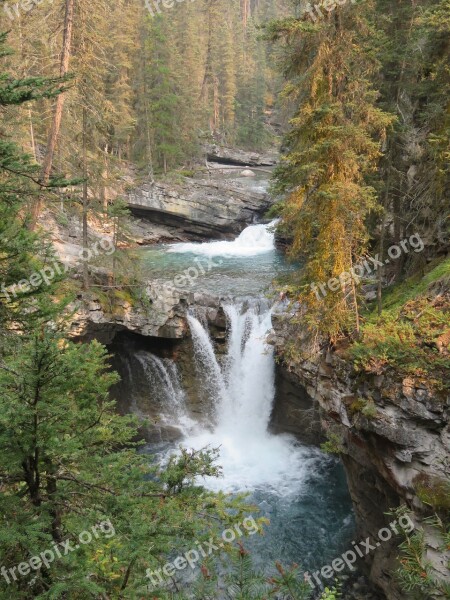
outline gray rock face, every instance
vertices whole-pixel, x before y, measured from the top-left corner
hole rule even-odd
[[[116,299],[113,305],[105,304],[105,300],[93,292],[87,292],[79,295],[76,301],[69,309],[75,312],[71,324],[70,336],[74,338],[81,338],[86,341],[96,339],[107,345],[111,344],[116,334],[121,331],[126,331],[144,336],[169,340],[179,340],[184,338],[188,332],[186,313],[188,307],[195,304],[197,310],[201,311],[210,324],[221,323],[219,298],[206,294],[185,292],[168,285],[155,281],[147,283],[146,294],[148,300],[144,303],[140,303],[129,300]]]
[[[267,194],[248,190],[226,182],[200,180],[202,181],[188,181],[181,186],[170,185],[159,183],[147,183],[129,193],[128,199],[129,207],[135,215],[169,227],[175,227],[183,234],[193,239],[202,239],[209,238],[224,239],[240,233],[243,229],[263,215],[273,202]]]
[[[276,364],[276,393],[273,411],[271,417],[270,429],[276,433],[290,433],[294,435],[304,444],[317,445],[325,440],[320,421],[320,407],[317,401],[313,401],[303,386],[299,384],[298,377],[286,369],[283,364]]]
[[[260,166],[272,166],[276,165],[278,156],[276,153],[268,154],[261,154],[253,152],[246,152],[242,150],[234,149],[218,145],[207,145],[205,148],[206,154],[209,161],[225,164],[234,165],[238,165],[246,167],[251,166],[255,167]]]
[[[448,421],[449,398],[445,393],[439,394],[427,386],[426,382],[387,376],[366,375],[362,379],[339,352],[325,351],[302,363],[285,364],[285,367],[314,401],[320,403],[323,429],[333,434],[338,439],[356,514],[360,539],[372,538],[376,541],[378,531],[394,519],[384,514],[402,503],[412,511],[414,523],[425,531],[426,558],[432,565],[435,577],[445,581],[450,577],[448,567],[449,553],[439,548],[436,531],[423,521],[431,512],[417,497],[417,480],[448,480],[450,468],[450,437]],[[403,539],[398,537],[383,544],[365,558],[370,578],[381,589],[389,600],[405,600],[408,596],[398,588],[393,574],[397,567],[398,545]],[[289,320],[279,316],[275,321],[275,332],[271,340],[281,355],[286,342],[290,339]],[[364,414],[360,404],[369,403],[376,409]]]

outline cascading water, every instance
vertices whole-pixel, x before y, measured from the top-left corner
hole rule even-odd
[[[173,287],[176,278],[189,271],[189,283],[184,288],[194,292],[210,293],[217,296],[238,298],[247,297],[262,297],[270,287],[274,278],[279,274],[286,273],[295,268],[289,265],[275,248],[274,221],[268,224],[250,225],[233,241],[217,241],[201,243],[180,243],[149,248],[143,251],[143,270],[148,278],[161,283],[165,283]]]
[[[186,405],[186,397],[181,385],[177,369],[175,363],[169,359],[162,359],[146,351],[139,351],[133,355],[143,370],[148,386],[148,393],[152,395],[153,402],[157,402],[161,408],[160,415],[162,422],[179,427],[183,432],[188,430],[192,427],[193,423],[187,414]]]
[[[275,396],[275,364],[272,347],[265,342],[271,327],[271,309],[262,299],[276,274],[288,268],[275,248],[273,227],[269,224],[249,226],[236,240],[191,244],[176,244],[158,250],[163,256],[162,271],[172,280],[178,274],[202,261],[207,272],[198,277],[192,289],[229,298],[242,298],[224,303],[223,308],[227,321],[227,353],[217,352],[206,325],[195,313],[188,316],[194,349],[198,386],[210,400],[211,410],[203,410],[202,415],[207,422],[196,423],[184,428],[183,446],[199,450],[208,447],[219,450],[218,464],[223,468],[223,478],[205,478],[198,482],[215,491],[237,492],[248,491],[250,499],[271,522],[264,537],[255,536],[244,543],[250,549],[255,563],[268,575],[273,573],[273,562],[279,560],[286,565],[300,562],[304,568],[313,569],[329,562],[345,548],[353,532],[350,500],[343,473],[334,460],[323,455],[318,449],[304,446],[288,435],[274,435],[268,430]],[[164,462],[177,449],[174,444],[165,443],[156,448],[150,448],[149,452],[158,453],[158,459]],[[156,254],[149,253],[149,261],[153,264]]]
[[[223,468],[223,478],[206,480],[206,485],[214,489],[236,490],[265,488],[269,486],[284,494],[298,489],[312,463],[321,459],[320,452],[300,446],[288,435],[272,435],[268,430],[275,392],[275,366],[272,348],[266,344],[266,337],[271,328],[271,311],[267,308],[260,309],[256,303],[246,308],[240,303],[223,306],[228,322],[228,350],[223,366],[219,364],[214,352],[213,344],[206,329],[197,318],[191,315],[189,319],[194,345],[199,378],[206,381],[210,388],[215,407],[215,422],[212,430],[193,434],[183,441],[183,445],[199,449],[206,446],[220,449],[219,462]]]
[[[182,243],[172,245],[168,252],[177,253],[187,253],[191,252],[199,255],[208,256],[226,256],[249,257],[270,252],[274,250],[274,228],[277,222],[276,220],[267,225],[260,224],[247,227],[235,240],[229,241],[219,241],[200,244],[192,243]]]

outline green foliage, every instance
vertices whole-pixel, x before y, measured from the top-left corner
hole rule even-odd
[[[388,0],[373,0],[352,6],[347,3],[314,22],[304,13],[300,2],[295,2],[297,17],[287,17],[269,27],[269,38],[282,43],[282,63],[288,79],[283,95],[296,110],[284,142],[286,152],[278,169],[273,190],[284,197],[283,221],[279,229],[292,241],[291,254],[303,260],[294,297],[306,308],[301,322],[310,328],[312,335],[318,333],[335,339],[359,330],[359,309],[362,305],[358,286],[344,281],[336,291],[318,299],[311,286],[337,278],[370,253],[385,250],[391,242],[397,244],[409,235],[420,233],[423,239],[440,240],[438,244],[444,252],[449,240],[448,157],[448,135],[449,127],[448,92],[450,84],[448,0],[428,0],[422,3],[393,3]],[[404,273],[417,273],[425,264],[424,252],[401,257],[396,265],[379,273],[380,280],[399,281]],[[435,247],[424,251],[433,255]]]
[[[340,586],[335,587],[331,588],[326,587],[320,599],[321,600],[338,600],[343,597],[340,590]]]
[[[303,259],[302,280],[297,290],[297,297],[306,308],[306,321],[311,330],[320,332],[334,339],[344,332],[351,332],[359,327],[357,290],[348,282],[338,287],[337,291],[319,299],[311,285],[324,283],[350,270],[366,252],[369,237],[366,222],[369,214],[379,208],[377,194],[370,178],[381,156],[381,141],[394,120],[393,116],[381,110],[376,104],[378,95],[370,78],[377,75],[381,65],[370,49],[369,36],[376,35],[371,18],[375,3],[366,2],[352,6],[351,10],[336,8],[337,18],[322,19],[320,23],[313,25],[304,17],[286,20],[273,24],[270,30],[270,38],[284,41],[286,52],[285,70],[289,80],[284,93],[297,107],[284,143],[287,150],[277,170],[274,191],[287,194],[282,228],[293,240],[290,250],[291,257]]]
[[[373,399],[361,398],[355,401],[350,405],[349,409],[351,414],[360,413],[368,419],[372,419],[376,417],[377,413],[377,409]]]
[[[265,215],[266,218],[271,219],[277,218],[281,216],[283,210],[284,204],[282,201],[278,201],[269,208]]]
[[[419,272],[407,278],[403,281],[387,287],[383,290],[383,297],[382,302],[384,312],[395,314],[409,301],[426,294],[427,290],[432,287],[450,284],[450,258],[443,259],[441,258],[433,261],[428,269],[424,272]],[[367,316],[369,322],[375,323],[378,318],[377,312],[373,309]]]
[[[424,597],[442,596],[450,599],[450,588],[444,579],[436,577],[432,564],[427,559],[427,552],[424,529],[416,527],[412,532],[401,530],[404,540],[399,546],[399,567],[396,572],[396,577],[402,589],[414,598],[420,600]],[[434,528],[443,543],[442,552],[448,551],[449,534],[450,528],[443,523],[438,516],[425,520],[426,525]],[[408,514],[407,506],[401,506],[387,514],[397,517],[397,518]]]
[[[294,600],[305,600],[311,596],[311,588],[308,583],[307,583],[299,577],[300,568],[296,565],[289,569],[285,569],[280,563],[275,563],[279,574],[269,580],[272,589],[275,594],[283,594]]]
[[[328,454],[332,454],[341,455],[344,451],[342,440],[340,435],[336,433],[329,431],[327,434],[327,441],[321,444],[322,451]]]
[[[178,171],[179,175],[183,176],[181,177],[191,178],[195,177],[196,173],[196,171],[192,169],[183,169]]]
[[[39,183],[39,166],[11,140],[1,135],[0,143],[0,324],[20,323],[25,326],[24,322],[36,315],[41,308],[36,298],[42,290],[42,286],[36,289],[19,285],[22,281],[26,284],[29,277],[56,259],[48,239],[36,235],[28,230],[27,202],[33,202],[42,192],[42,187]],[[0,76],[0,106],[13,105],[19,106],[33,99],[55,95],[61,90],[60,81],[42,78],[15,79],[3,72]],[[10,53],[6,48],[6,34],[0,34],[0,56],[4,57]],[[53,181],[49,189],[54,188],[57,184]],[[56,277],[52,282],[53,286],[60,277]],[[2,337],[7,333],[3,330]]]
[[[368,373],[381,374],[391,369],[405,376],[410,376],[425,380],[438,390],[447,390],[450,384],[448,376],[450,372],[450,297],[447,287],[447,276],[442,277],[442,273],[447,273],[449,262],[445,263],[436,268],[414,287],[403,284],[398,291],[390,291],[386,310],[381,317],[374,317],[363,327],[360,340],[351,347],[350,354],[357,368]],[[442,288],[443,292],[437,294],[431,290]],[[428,291],[420,295],[420,291],[428,285]],[[403,304],[404,298],[417,297],[413,300],[408,300]]]
[[[227,593],[228,600],[258,600],[263,597],[267,589],[267,583],[264,575],[255,571],[250,554],[244,548],[241,543],[231,556],[231,562],[232,572],[226,577]]]
[[[0,76],[0,106],[4,107],[10,105],[18,105],[43,98],[52,98],[58,95],[67,89],[66,82],[70,81],[71,77],[58,78],[36,77],[29,77],[17,79],[3,72]],[[0,59],[15,53],[6,46],[8,34],[8,32],[0,32]]]

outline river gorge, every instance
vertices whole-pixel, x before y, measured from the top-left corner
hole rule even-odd
[[[427,389],[409,387],[407,379],[358,377],[339,350],[328,348],[301,364],[288,361],[283,354],[291,335],[290,323],[297,309],[271,287],[275,277],[280,281],[298,266],[288,262],[275,240],[276,222],[263,218],[272,201],[265,191],[268,180],[263,176],[246,179],[219,172],[211,179],[174,188],[145,184],[130,194],[132,206],[140,205],[133,223],[139,244],[132,257],[140,266],[148,303],[140,305],[118,297],[114,307],[107,307],[95,290],[79,295],[71,328],[73,338],[85,341],[96,338],[107,346],[121,380],[112,391],[120,412],[138,415],[149,460],[162,463],[181,447],[217,449],[223,477],[198,481],[211,490],[232,493],[245,492],[269,522],[264,537],[256,536],[246,541],[258,568],[269,576],[274,573],[275,563],[298,564],[303,571],[318,572],[359,540],[374,539],[389,520],[387,513],[404,503],[413,509],[415,521],[425,527],[429,556],[438,576],[446,576],[445,558],[411,490],[418,473],[431,478],[445,469],[446,425],[444,404],[435,403]],[[347,568],[340,576],[347,598],[403,600],[393,578],[399,540],[398,536],[376,548],[358,561],[357,572]],[[378,398],[378,416],[369,419],[351,411],[357,398]],[[339,441],[340,460],[320,450],[329,437]],[[228,233],[217,238],[214,223],[226,220]],[[205,217],[203,196],[215,199]]]
[[[131,396],[131,409],[141,416],[152,414],[157,423],[152,438],[160,436],[161,441],[149,444],[146,451],[163,456],[178,445],[199,450],[206,447],[219,450],[218,464],[223,468],[223,477],[207,479],[199,482],[216,491],[249,492],[249,498],[270,521],[263,538],[250,541],[257,564],[269,575],[274,573],[275,561],[288,565],[298,562],[306,569],[318,569],[343,552],[353,538],[354,526],[351,503],[342,468],[336,460],[325,455],[315,446],[302,441],[302,436],[272,431],[272,417],[276,395],[276,370],[274,350],[266,341],[272,327],[272,312],[278,305],[264,296],[264,288],[283,267],[283,260],[274,248],[274,236],[270,225],[251,225],[234,241],[211,242],[202,244],[184,244],[150,251],[152,259],[158,251],[162,262],[177,260],[177,267],[181,273],[202,256],[214,256],[220,270],[195,283],[196,290],[211,294],[214,289],[220,294],[218,301],[223,320],[222,335],[210,331],[200,307],[190,306],[186,317],[189,327],[190,349],[159,355],[141,348],[134,356],[123,355],[120,369],[125,387]],[[179,430],[178,440],[172,441],[167,439],[175,436]],[[202,396],[201,408],[196,405]]]

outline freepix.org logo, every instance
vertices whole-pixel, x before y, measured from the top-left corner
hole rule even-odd
[[[43,551],[38,555],[32,557],[27,561],[7,569],[2,565],[0,569],[0,573],[9,586],[12,582],[17,582],[20,577],[25,577],[34,571],[38,571],[42,568],[49,569],[54,561],[63,558],[69,554],[79,549],[80,545],[90,544],[93,540],[103,536],[104,538],[109,539],[115,535],[115,529],[110,519],[108,519],[93,526],[90,531],[83,531],[78,536],[77,543],[73,544],[72,540],[67,539]]]
[[[173,9],[178,3],[187,2],[192,2],[196,0],[145,0],[145,5],[148,11],[152,18],[158,14],[162,14],[163,10],[161,9]]]
[[[12,21],[19,17],[21,12],[28,12],[32,11],[35,7],[45,3],[52,4],[54,0],[20,0],[22,1],[11,5],[5,1],[3,8],[8,17]]]

